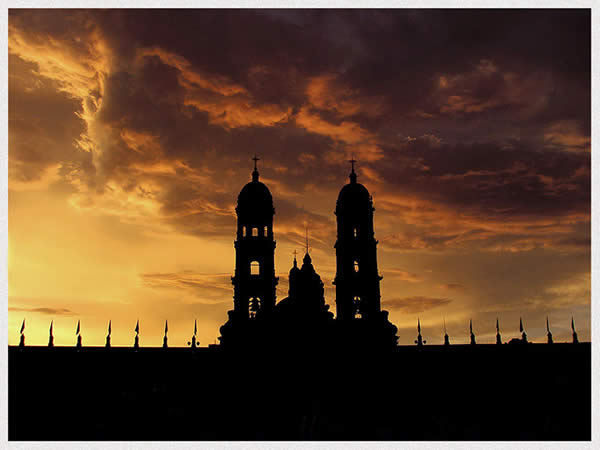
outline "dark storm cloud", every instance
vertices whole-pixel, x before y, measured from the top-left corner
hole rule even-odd
[[[24,54],[23,59],[45,61],[30,48],[51,36],[64,57],[83,58],[80,71],[89,76],[88,135],[94,146],[89,153],[54,151],[49,162],[33,151],[34,145],[16,147],[12,161],[18,162],[20,173],[30,176],[53,162],[62,163],[61,176],[71,179],[80,177],[100,195],[113,182],[127,195],[137,195],[157,204],[163,220],[190,234],[231,236],[233,207],[237,193],[249,177],[249,156],[256,152],[262,157],[260,171],[276,197],[277,219],[283,235],[296,242],[298,223],[310,221],[323,240],[332,238],[332,217],[323,217],[296,200],[311,183],[334,197],[345,178],[336,176],[350,153],[359,155],[362,182],[380,179],[379,193],[389,197],[411,196],[422,204],[413,209],[412,225],[382,238],[382,242],[397,248],[441,248],[468,241],[489,249],[537,239],[539,246],[548,242],[525,228],[547,217],[569,219],[575,224],[589,222],[590,186],[589,122],[590,102],[590,13],[583,10],[357,10],[227,11],[193,10],[11,11],[12,54]],[[56,92],[66,111],[80,112],[88,100],[66,73],[50,66],[41,72],[39,79],[71,91],[71,98]],[[480,222],[453,228],[439,219],[437,230],[420,208],[440,209],[438,219],[445,217],[444,207]],[[584,242],[589,236],[572,228],[562,228],[552,242],[558,246]],[[63,135],[72,141],[85,131],[85,123],[71,116]],[[517,221],[518,231],[504,234],[481,223]],[[23,141],[27,131],[10,122],[15,142]],[[388,211],[382,196],[382,214],[398,213],[395,203]],[[26,102],[11,105],[11,120]],[[74,24],[74,33],[66,33],[60,24]],[[56,130],[52,123],[40,125],[44,130]]]
[[[398,89],[402,84],[406,87],[432,87],[432,76],[439,74],[459,74],[468,72],[482,60],[495,61],[496,65],[516,72],[533,71],[549,71],[556,77],[577,78],[582,81],[589,80],[590,66],[590,11],[576,10],[426,10],[409,11],[405,10],[395,12],[363,11],[357,14],[347,13],[345,17],[356,26],[354,30],[365,47],[364,59],[353,66],[347,73],[355,85],[375,90],[399,95],[398,100],[408,100],[412,106],[427,90]],[[494,89],[477,89],[482,96]],[[375,20],[384,14],[388,15],[386,20]]]
[[[453,207],[474,208],[487,214],[528,215],[565,214],[572,212],[589,213],[590,199],[590,153],[558,152],[516,143],[507,148],[495,143],[483,143],[450,145],[433,141],[428,137],[421,137],[400,145],[395,149],[388,149],[389,160],[382,160],[380,173],[388,184],[448,204]],[[420,168],[407,165],[407,161],[419,161]]]
[[[225,74],[238,83],[248,83],[250,67],[280,68],[285,70],[276,78],[277,82],[273,87],[281,96],[276,97],[280,101],[294,98],[294,91],[286,88],[291,80],[285,81],[288,67],[296,67],[304,74],[318,73],[339,65],[343,58],[343,49],[349,50],[348,46],[334,45],[316,21],[300,25],[270,18],[261,11],[243,10],[139,10],[134,12],[126,10],[113,10],[98,14],[97,20],[103,30],[107,30],[109,43],[123,59],[132,58],[137,47],[159,47],[179,54],[191,62],[193,66],[215,73]],[[273,99],[272,90],[266,96]],[[137,45],[131,46],[133,40]]]
[[[29,63],[14,55],[9,55],[9,110],[10,168],[11,176],[21,181],[32,181],[40,178],[49,167],[68,161],[73,161],[81,164],[86,162],[88,155],[77,148],[76,141],[85,130],[85,122],[74,114],[82,112],[79,103],[67,94],[58,90],[59,85],[51,80],[36,78],[36,64]]]

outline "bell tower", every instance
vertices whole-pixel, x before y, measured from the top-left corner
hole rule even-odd
[[[351,159],[352,169],[349,177],[351,182],[343,187],[338,197],[335,213],[337,217],[337,240],[335,245],[337,270],[335,279],[337,318],[343,321],[357,319],[368,318],[375,315],[381,311],[380,300],[380,281],[382,277],[378,274],[376,248],[377,242],[374,237],[373,220],[374,209],[371,196],[366,188],[361,184],[357,183],[357,176],[354,170],[354,165],[356,161]]]
[[[234,287],[234,313],[238,318],[253,319],[271,311],[275,307],[277,278],[275,277],[274,256],[276,244],[273,235],[273,219],[275,211],[271,194],[269,190],[259,179],[259,173],[257,169],[257,163],[259,159],[255,156],[251,182],[245,185],[240,192],[236,209],[237,219],[237,231],[234,246],[236,251],[235,274],[232,278],[232,283]]]
[[[350,182],[341,189],[337,201],[335,213],[337,218],[336,265],[336,275],[334,281],[336,288],[336,306],[337,314],[336,321],[343,336],[343,341],[360,345],[367,345],[377,348],[396,345],[397,341],[396,333],[397,329],[388,319],[388,312],[381,309],[380,282],[382,278],[378,272],[376,247],[378,243],[374,236],[373,219],[375,210],[371,196],[365,186],[357,182],[357,176],[354,169],[356,161],[352,158],[351,165]]]

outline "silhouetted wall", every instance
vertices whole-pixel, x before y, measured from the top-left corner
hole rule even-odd
[[[555,344],[451,346],[400,347],[383,353],[356,351],[321,353],[310,350],[288,353],[237,353],[219,348],[139,348],[119,348],[9,347],[9,440],[19,440],[375,440],[591,440],[591,344]]]

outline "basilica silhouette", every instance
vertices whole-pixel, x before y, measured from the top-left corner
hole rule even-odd
[[[188,348],[168,345],[166,320],[162,347],[140,345],[140,320],[136,322],[133,346],[121,347],[111,345],[112,321],[108,322],[108,334],[104,346],[83,345],[81,322],[77,322],[75,346],[55,346],[51,321],[47,346],[25,345],[25,320],[21,325],[19,345],[8,348],[8,431],[10,440],[473,440],[589,440],[591,436],[591,343],[579,342],[572,317],[573,343],[554,342],[546,319],[547,343],[529,342],[521,319],[519,325],[520,337],[503,344],[496,318],[496,344],[476,342],[471,320],[469,324],[470,344],[452,344],[444,326],[443,346],[424,339],[418,318],[415,345],[397,345],[397,329],[382,309],[372,199],[367,188],[358,182],[353,159],[348,183],[340,189],[335,210],[337,222],[335,292],[335,318],[325,301],[324,284],[309,253],[308,238],[301,266],[295,255],[289,273],[288,295],[277,303],[275,266],[274,201],[268,187],[260,181],[256,156],[252,178],[240,191],[236,208],[235,269],[232,279],[234,305],[220,331],[220,345],[199,346],[196,321]]]
[[[325,302],[323,284],[313,265],[308,246],[300,269],[295,256],[289,275],[289,296],[276,304],[276,287],[279,279],[275,276],[274,261],[276,243],[274,239],[273,222],[275,211],[272,195],[266,185],[260,181],[256,158],[251,181],[241,189],[236,208],[237,220],[235,274],[232,278],[234,290],[234,309],[228,312],[229,319],[221,328],[220,342],[224,347],[237,346],[308,345],[317,344],[322,347],[333,345],[392,347],[397,345],[396,327],[388,320],[388,312],[381,309],[380,290],[380,277],[377,266],[377,242],[374,235],[373,220],[373,201],[366,187],[359,183],[354,169],[355,159],[351,160],[350,182],[341,189],[337,201],[335,213],[337,220],[337,240],[335,244],[337,269],[335,279],[337,316],[335,320]]]

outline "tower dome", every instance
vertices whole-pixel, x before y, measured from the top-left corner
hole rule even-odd
[[[259,181],[259,174],[256,167],[252,173],[252,181],[246,184],[239,193],[236,212],[243,215],[247,214],[256,215],[273,214],[274,212],[272,196],[267,186],[263,183]]]
[[[357,182],[357,177],[354,171],[354,166],[352,166],[352,171],[350,174],[350,183],[344,186],[339,193],[336,205],[336,213],[356,211],[358,213],[363,213],[368,212],[369,209],[372,209],[372,200],[368,190],[365,186]]]

